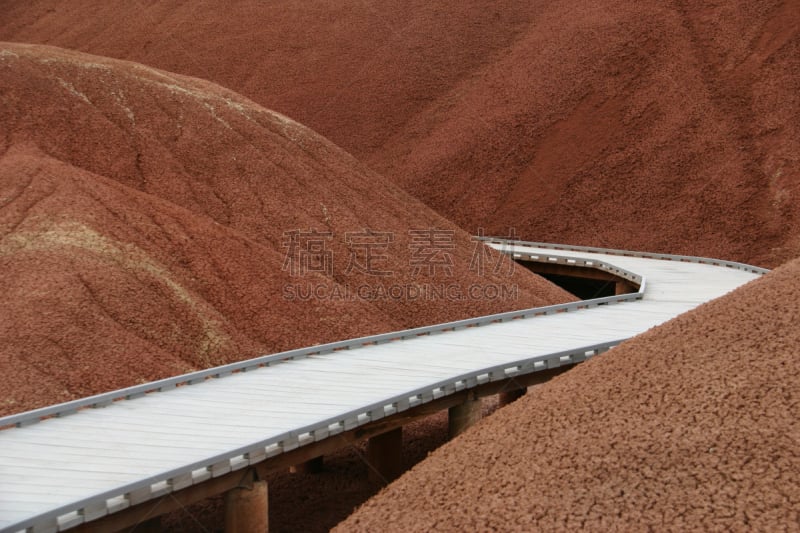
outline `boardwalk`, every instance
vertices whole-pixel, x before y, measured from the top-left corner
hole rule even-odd
[[[60,531],[249,465],[438,398],[493,380],[579,362],[760,276],[764,271],[743,265],[612,254],[590,249],[553,249],[547,245],[494,243],[489,244],[522,260],[590,266],[614,270],[642,289],[640,293],[517,313],[511,313],[288,352],[47,409],[0,419],[5,429],[0,431],[0,531]]]

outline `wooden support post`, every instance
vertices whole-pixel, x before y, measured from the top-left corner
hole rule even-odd
[[[482,415],[482,408],[481,401],[478,397],[470,395],[466,401],[458,405],[449,408],[448,413],[448,423],[449,437],[451,439],[460,434],[481,419]]]
[[[377,485],[382,486],[387,484],[401,475],[403,471],[402,452],[402,426],[395,429],[370,438],[367,447],[367,457],[370,481]]]
[[[499,400],[499,407],[502,407],[511,403],[522,397],[527,391],[527,388],[517,388],[500,392],[498,396]]]
[[[321,472],[324,468],[324,461],[323,456],[319,456],[304,462],[291,466],[289,472],[301,474],[312,474]]]
[[[228,491],[225,495],[225,533],[268,533],[268,489],[266,480],[252,481],[252,487],[236,487]]]

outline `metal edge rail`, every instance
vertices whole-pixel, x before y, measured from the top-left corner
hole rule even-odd
[[[470,327],[477,327],[504,321],[542,316],[559,312],[566,312],[613,303],[638,300],[643,297],[646,281],[642,276],[599,260],[586,260],[553,255],[514,253],[515,258],[534,261],[557,263],[601,269],[618,275],[639,285],[639,290],[633,293],[500,313],[428,326],[334,342],[276,353],[146,383],[40,408],[0,418],[0,430],[29,425],[51,417],[65,417],[87,408],[102,408],[118,401],[135,399],[144,395],[167,391],[175,387],[198,384],[208,379],[216,379],[284,362],[335,352],[355,349],[375,344],[412,339],[416,337],[442,333]]]
[[[640,275],[606,262],[594,259],[577,258],[548,254],[545,255],[536,253],[513,251],[504,252],[515,260],[530,261],[551,264],[561,264],[574,267],[591,268],[601,270],[632,282],[639,287],[635,293],[628,294],[644,294],[646,287],[646,281],[644,277]]]
[[[607,248],[573,245],[548,243],[531,241],[516,240],[499,237],[487,236],[476,236],[477,240],[494,244],[528,246],[547,249],[595,253],[620,256],[698,263],[731,268],[762,275],[771,271],[768,269],[739,262],[723,260],[699,256],[693,256],[657,253]],[[510,254],[515,252],[501,249],[503,253]]]

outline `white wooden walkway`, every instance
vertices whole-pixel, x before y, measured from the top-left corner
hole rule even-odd
[[[0,445],[0,531],[59,531],[216,476],[459,390],[512,375],[579,362],[762,275],[766,271],[738,264],[642,254],[614,255],[592,248],[548,248],[495,241],[490,245],[533,260],[577,264],[588,262],[608,270],[619,266],[629,278],[644,285],[640,294],[499,315],[288,352],[0,419]]]

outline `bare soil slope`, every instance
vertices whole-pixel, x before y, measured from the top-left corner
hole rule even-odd
[[[648,0],[643,2],[564,0],[543,3],[506,0],[491,5],[471,0],[445,6],[421,1],[315,3],[297,0],[268,3],[245,1],[231,3],[162,1],[154,3],[84,0],[67,3],[37,0],[9,3],[0,15],[0,38],[53,44],[140,62],[213,80],[297,119],[333,140],[469,231],[505,234],[510,225],[526,238],[719,256],[773,266],[800,252],[800,140],[800,6],[796,0],[740,0],[722,3]]]
[[[714,256],[773,266],[800,253],[800,9],[798,1],[672,2],[585,2],[572,0],[550,2],[500,59],[463,81],[449,96],[460,95],[453,106],[446,97],[437,100],[428,113],[418,115],[370,161],[443,213],[470,230],[481,224],[495,234],[510,225],[535,239]]]
[[[800,260],[794,260],[763,278],[654,329],[532,391],[441,448],[370,501],[339,526],[337,531],[414,531],[647,530],[795,530],[800,519],[800,455],[797,444],[800,433],[800,365],[795,354],[800,335]]]
[[[573,299],[568,294],[522,269],[493,269],[500,256],[489,254],[483,271],[469,268],[477,245],[466,234],[311,130],[216,85],[134,64],[49,47],[5,43],[0,45],[0,273],[4,289],[0,298],[0,361],[6,389],[1,414],[264,353],[339,339]],[[454,287],[436,298],[378,291],[381,287],[441,286]],[[290,248],[286,232],[313,230],[331,234]],[[437,242],[418,242],[411,229],[438,229]],[[346,232],[362,233],[366,227],[374,233],[360,237],[373,247],[345,243]],[[302,298],[301,288],[319,288],[314,297]],[[369,240],[377,234],[392,235],[392,242]],[[330,271],[314,259],[329,258]]]
[[[494,52],[507,47],[530,20],[530,8],[518,0],[497,0],[489,8],[480,0],[464,0],[456,5],[431,3],[425,0],[404,0],[397,2],[368,2],[284,0],[272,2],[241,0],[235,2],[162,0],[150,3],[94,0],[77,0],[68,4],[49,0],[17,1],[6,1],[0,16],[0,39],[50,44],[105,56],[132,60],[171,71],[211,80],[285,114],[319,132],[359,158],[377,150],[411,117],[424,111],[433,96],[442,94],[467,73],[488,61]]]

